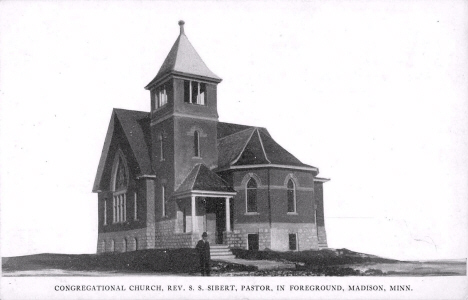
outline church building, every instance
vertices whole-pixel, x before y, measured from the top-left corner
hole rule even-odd
[[[220,122],[217,110],[217,86],[222,80],[207,67],[184,33],[184,21],[179,21],[180,33],[156,76],[145,87],[150,93],[151,111],[147,112],[119,109],[113,109],[92,191],[98,195],[98,229],[97,252],[121,252],[145,249],[193,248],[205,230],[208,234],[210,243],[224,245],[228,247],[256,250],[270,249],[280,251],[318,249],[328,247],[324,222],[323,185],[328,179],[318,177],[319,169],[303,163],[277,143],[266,128]]]

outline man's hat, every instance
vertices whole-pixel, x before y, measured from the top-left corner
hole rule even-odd
[[[206,232],[203,232],[202,237],[207,237],[208,236]]]

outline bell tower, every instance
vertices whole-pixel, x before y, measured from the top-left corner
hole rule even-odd
[[[170,204],[163,205],[158,213],[158,198],[168,198],[161,203],[169,199],[196,164],[204,164],[210,168],[217,166],[218,157],[217,142],[217,124],[218,120],[217,105],[217,85],[222,79],[209,70],[186,36],[184,29],[185,21],[179,21],[180,33],[156,76],[145,88],[150,91],[151,103],[152,167],[156,174],[155,192],[156,196],[156,215],[170,217],[171,211]]]

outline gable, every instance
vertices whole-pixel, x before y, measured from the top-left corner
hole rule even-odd
[[[300,167],[311,168],[315,168],[303,163],[276,142],[271,136],[265,128],[248,126],[236,124],[222,123],[218,123],[218,149],[219,153],[218,164],[218,169],[228,168],[235,165],[276,165]]]
[[[248,128],[248,129],[241,131],[218,140],[218,167],[223,167],[228,166],[241,154],[243,149],[248,142],[254,131],[254,128]]]
[[[144,126],[147,113],[142,112],[114,109],[111,118],[105,140],[93,187],[93,193],[103,189],[109,189],[111,168],[112,168],[112,162],[118,149],[122,150],[129,161],[131,170],[133,175],[142,174],[152,174],[148,140],[149,138],[149,123],[147,128]]]
[[[263,145],[259,135],[259,131],[255,129],[247,144],[243,150],[241,155],[238,158],[233,164],[236,165],[243,165],[262,164],[266,164],[270,163],[266,156],[265,150],[263,149]]]
[[[178,194],[191,191],[202,191],[225,192],[235,192],[235,190],[223,179],[203,164],[197,164],[187,176],[177,191]]]

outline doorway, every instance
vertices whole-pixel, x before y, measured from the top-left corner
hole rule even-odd
[[[223,244],[223,234],[226,229],[226,221],[225,204],[224,199],[214,198],[205,198],[205,208],[204,229],[208,234],[208,239],[210,243],[217,244]]]

